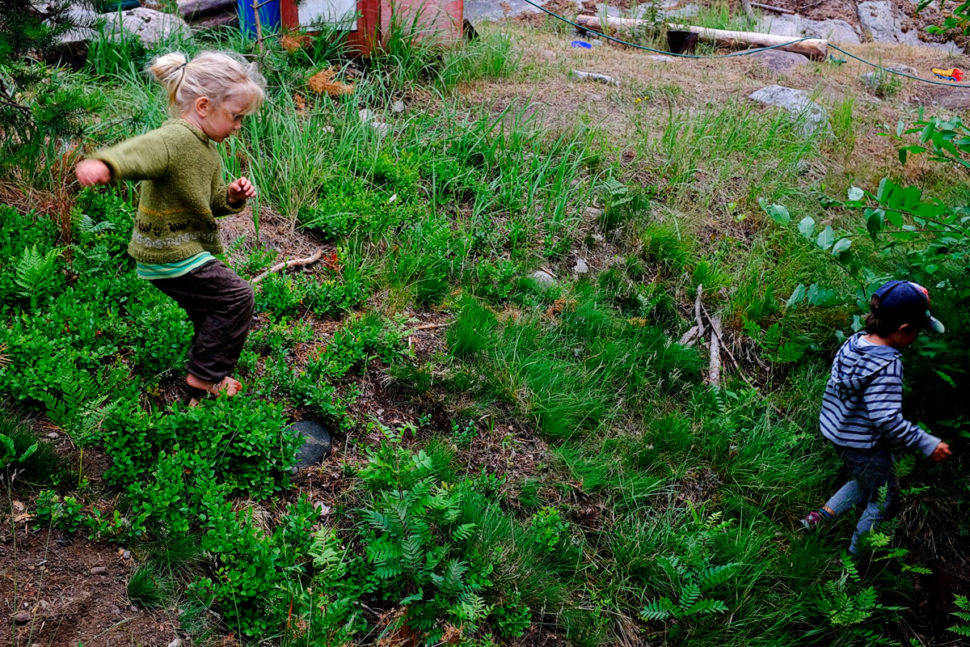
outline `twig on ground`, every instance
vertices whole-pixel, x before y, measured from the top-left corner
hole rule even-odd
[[[320,259],[323,253],[323,248],[318,248],[311,256],[306,258],[287,261],[273,266],[268,270],[250,280],[250,283],[255,284],[261,281],[270,274],[275,273],[293,267],[311,265]]]
[[[721,320],[719,316],[709,317],[709,321],[711,325],[711,331],[710,356],[708,377],[711,384],[716,388],[720,388],[721,380],[721,361],[720,357],[721,339]]]
[[[446,321],[444,322],[432,323],[420,325],[415,327],[410,330],[414,331],[418,331],[435,329],[450,326],[454,321]]]

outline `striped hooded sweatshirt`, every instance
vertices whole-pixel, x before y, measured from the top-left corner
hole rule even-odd
[[[861,339],[865,333],[856,333],[845,342],[835,357],[823,398],[820,422],[822,434],[837,446],[856,449],[877,449],[900,446],[918,450],[927,456],[932,453],[940,441],[903,417],[902,410],[902,368],[899,351],[889,346],[869,344]]]

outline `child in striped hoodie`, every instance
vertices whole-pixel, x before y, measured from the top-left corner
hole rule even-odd
[[[857,554],[861,537],[894,515],[899,485],[893,471],[893,448],[902,446],[920,451],[934,461],[942,461],[951,455],[948,445],[902,416],[902,369],[900,351],[914,342],[922,329],[943,332],[943,325],[930,315],[928,290],[910,281],[892,280],[880,287],[872,297],[864,331],[851,336],[837,353],[824,394],[820,420],[822,434],[831,441],[850,474],[850,479],[818,510],[810,513],[800,521],[805,529],[811,530],[824,520],[832,519],[856,505],[864,506],[849,546],[850,554]],[[880,495],[885,485],[885,499]]]

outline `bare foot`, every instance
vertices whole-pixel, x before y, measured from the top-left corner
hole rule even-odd
[[[189,406],[195,406],[206,393],[218,396],[223,395],[231,397],[239,393],[242,389],[242,383],[231,377],[227,376],[217,382],[212,382],[201,379],[189,373],[186,378],[186,383],[191,391],[197,392],[197,395],[193,395],[188,402]]]

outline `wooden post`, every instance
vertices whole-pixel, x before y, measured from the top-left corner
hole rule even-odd
[[[759,33],[722,30],[671,23],[667,25],[668,29],[678,31],[689,31],[697,34],[700,39],[714,42],[718,45],[728,47],[750,46],[761,47],[770,47],[802,54],[814,60],[825,60],[827,56],[827,41],[822,39],[807,39],[794,43],[790,43],[794,38]],[[579,15],[576,20],[577,24],[594,31],[604,31],[604,26],[614,29],[630,29],[650,27],[652,23],[644,20],[610,17],[603,21],[597,16]]]

